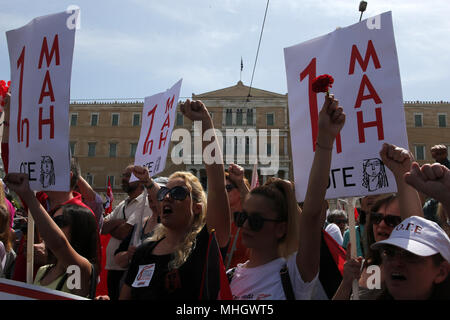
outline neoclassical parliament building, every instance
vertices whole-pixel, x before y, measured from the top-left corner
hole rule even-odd
[[[70,146],[72,154],[79,161],[83,176],[97,191],[104,194],[109,176],[115,195],[121,192],[121,175],[124,168],[133,161],[139,139],[143,101],[126,102],[108,101],[72,101],[70,108]],[[215,128],[220,130],[224,137],[224,154],[233,150],[235,155],[238,149],[245,153],[238,163],[246,169],[245,174],[250,181],[253,167],[249,159],[254,143],[249,136],[239,134],[230,137],[226,135],[227,129],[232,129],[236,132],[247,132],[250,128],[258,131],[266,129],[269,136],[265,152],[269,157],[278,152],[279,159],[278,170],[273,175],[287,179],[293,179],[293,174],[289,125],[288,99],[287,94],[281,94],[254,88],[251,89],[240,81],[236,85],[214,91],[198,94],[192,94],[192,99],[199,99],[204,102],[211,114]],[[450,111],[450,102],[432,102],[408,101],[404,103],[409,148],[419,163],[433,162],[429,148],[436,144],[446,144],[450,149],[450,126],[448,122]],[[179,164],[173,163],[170,155],[172,147],[179,142],[171,142],[165,170],[161,175],[165,176],[177,170],[189,170],[199,178],[202,183],[206,186],[206,174],[204,166],[193,161]],[[189,130],[194,138],[194,124],[177,110],[174,130],[181,128]],[[278,130],[278,145],[271,144],[270,133]],[[264,182],[268,176],[260,174],[260,182]],[[269,165],[258,164],[259,169]]]

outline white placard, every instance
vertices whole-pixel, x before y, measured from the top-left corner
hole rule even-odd
[[[70,172],[69,127],[70,84],[75,34],[75,27],[66,22],[74,17],[71,13],[63,12],[34,19],[24,27],[6,32],[7,38],[11,71],[11,105],[9,135],[9,172],[17,172],[28,173],[31,188],[36,191],[69,191]]]
[[[137,148],[135,156],[135,165],[144,166],[148,168],[150,176],[154,176],[164,170],[168,153],[170,141],[176,118],[176,113],[177,105],[181,88],[182,78],[167,91],[145,98],[142,116],[142,123],[139,142]],[[133,175],[129,181],[134,181],[138,180]]]
[[[64,292],[57,290],[48,289],[48,288],[31,284],[27,284],[22,282],[5,279],[0,278],[0,300],[89,300],[80,296]]]
[[[315,94],[310,88],[313,78],[323,74],[330,74],[334,79],[334,84],[330,91],[343,107],[346,114],[346,123],[335,142],[326,199],[396,192],[397,188],[393,175],[382,163],[379,153],[383,143],[388,142],[404,148],[408,148],[401,84],[393,30],[391,11],[380,15],[300,44],[284,49],[287,74],[289,111],[296,196],[298,201],[304,201],[309,174],[314,156],[318,114],[324,102],[324,93]]]

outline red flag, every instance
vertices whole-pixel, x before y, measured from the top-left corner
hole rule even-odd
[[[114,199],[109,177],[108,178],[108,185],[106,195],[106,202],[104,206],[105,210],[105,215],[106,215],[112,212],[112,206]]]
[[[339,286],[342,280],[343,271],[343,267],[346,260],[346,252],[326,231],[322,230],[320,256],[319,279],[325,292],[330,299],[333,297]]]
[[[204,269],[203,268],[202,281],[200,291],[199,300],[232,300],[232,296],[221,253],[216,238],[214,229],[210,235]]]
[[[258,171],[257,167],[257,163],[255,163],[253,169],[252,175],[251,188],[249,189],[253,189],[259,186]]]
[[[354,209],[354,213],[355,221],[357,221],[359,216],[359,213],[356,207]]]

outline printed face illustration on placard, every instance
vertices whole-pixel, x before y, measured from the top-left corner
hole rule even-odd
[[[363,177],[362,186],[370,191],[374,191],[388,186],[388,181],[383,162],[380,159],[374,158],[370,159],[365,159],[363,163]]]
[[[55,173],[53,161],[51,157],[47,156],[42,156],[41,163],[40,181],[42,185],[43,188],[47,188],[51,185],[55,185]]]

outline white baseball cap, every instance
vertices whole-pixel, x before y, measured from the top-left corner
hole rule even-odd
[[[437,223],[418,216],[412,216],[402,221],[399,225],[397,225],[394,229],[387,240],[376,242],[370,248],[376,250],[386,244],[398,247],[420,256],[429,256],[440,253],[443,258],[449,262],[450,262],[450,239],[446,233],[441,229]]]

